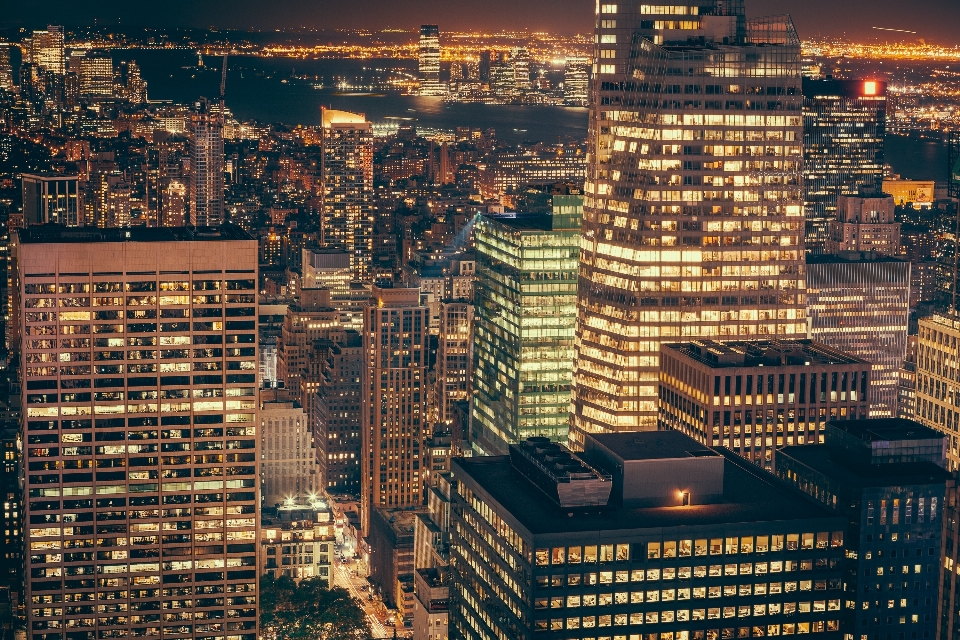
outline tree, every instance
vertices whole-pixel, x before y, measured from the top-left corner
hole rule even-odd
[[[263,635],[281,640],[367,640],[372,637],[363,610],[344,588],[327,589],[324,582],[317,578],[304,579],[298,585],[291,577],[274,578],[266,574],[260,578],[260,623]]]

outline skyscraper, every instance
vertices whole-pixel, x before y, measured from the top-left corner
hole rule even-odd
[[[0,42],[0,90],[9,91],[13,91],[14,86],[12,69],[10,57],[10,53],[11,45],[6,42]]]
[[[32,225],[54,223],[69,226],[78,226],[81,222],[78,217],[78,176],[55,173],[22,174],[23,205],[24,225]]]
[[[50,25],[44,30],[35,30],[30,41],[29,55],[31,64],[51,73],[61,76],[65,75],[65,56],[63,27]]]
[[[937,314],[919,320],[917,356],[915,420],[944,434],[948,437],[946,453],[949,468],[954,471],[960,470],[960,437],[956,434],[960,428],[960,413],[954,401],[960,397],[960,362],[956,355],[960,339],[960,318]]]
[[[81,96],[93,98],[108,98],[114,96],[114,73],[112,55],[109,50],[91,50],[80,54],[77,64]],[[74,67],[75,53],[71,58],[71,71]]]
[[[224,220],[224,160],[222,104],[218,104],[205,98],[200,98],[195,104],[191,112],[190,129],[190,175],[189,190],[190,222],[195,227],[220,225]]]
[[[481,217],[476,227],[477,280],[475,286],[476,315],[474,332],[473,413],[474,445],[484,453],[496,455],[506,454],[509,445],[533,436],[542,436],[565,444],[569,428],[570,383],[573,369],[575,312],[582,206],[582,195],[552,195],[553,214],[509,217]]]
[[[322,149],[322,207],[320,225],[320,247],[327,249],[337,249],[349,252],[354,279],[365,280],[369,277],[372,258],[373,224],[373,141],[372,126],[363,115],[340,111],[324,109],[322,113],[321,145]]]
[[[572,106],[587,106],[589,98],[589,80],[590,62],[588,58],[580,57],[568,57],[565,62],[564,73],[564,104]]]
[[[361,515],[364,531],[369,533],[371,510],[376,509],[390,509],[422,505],[425,488],[421,454],[430,430],[426,417],[429,318],[429,307],[420,304],[419,288],[384,288],[373,286],[373,304],[365,312],[363,347],[366,360],[363,367],[361,404],[362,408]]]
[[[236,226],[196,235],[186,229],[83,230],[49,226],[20,229],[11,248],[16,332],[23,337],[22,441],[25,445],[25,544],[31,557],[25,590],[29,640],[151,636],[193,640],[226,633],[240,640],[256,640],[258,631],[256,550],[259,514],[259,449],[257,433],[257,244]]]
[[[886,83],[872,80],[815,80],[804,78],[803,83],[804,192],[806,224],[806,247],[809,252],[820,254],[824,249],[829,221],[836,218],[838,195],[855,195],[864,187],[880,190],[884,167],[883,145],[886,126]]]
[[[899,372],[906,356],[909,312],[910,274],[911,266],[909,262],[872,253],[852,252],[838,255],[809,255],[807,259],[807,291],[810,337],[829,346],[867,361],[872,365],[871,383],[868,395],[871,417],[893,417],[897,415]]]
[[[445,94],[440,81],[440,64],[441,54],[439,40],[439,29],[437,25],[423,25],[420,30],[419,51],[418,57],[420,81],[420,95],[429,96],[436,96]]]
[[[439,306],[439,327],[435,385],[432,393],[436,414],[436,422],[448,425],[453,423],[456,402],[466,400],[471,397],[473,360],[472,355],[472,340],[474,328],[474,305],[464,300],[442,300]]]
[[[582,444],[582,433],[656,428],[659,342],[694,338],[743,339],[805,333],[802,196],[800,186],[802,125],[799,40],[789,17],[746,20],[742,1],[672,1],[664,5],[598,4],[579,291],[571,441],[574,448]]]
[[[894,257],[900,255],[900,244],[901,228],[895,217],[895,207],[893,197],[885,194],[860,194],[837,196],[836,219],[828,220],[825,253],[834,254],[852,251],[867,251]]]

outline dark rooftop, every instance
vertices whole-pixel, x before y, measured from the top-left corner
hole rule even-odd
[[[678,352],[689,358],[714,368],[758,367],[763,366],[810,366],[856,364],[867,364],[865,361],[813,340],[799,339],[797,340],[773,340],[721,342],[710,340],[701,340],[663,345],[663,349]]]
[[[855,263],[902,263],[906,261],[893,257],[881,255],[875,252],[845,252],[841,254],[808,254],[805,261],[809,264],[832,264]]]
[[[718,456],[719,454],[678,431],[658,431],[656,432],[635,432],[591,434],[591,437],[625,461],[638,460],[680,458],[710,456]]]
[[[641,529],[681,526],[693,526],[834,517],[833,513],[731,452],[720,450],[724,457],[724,491],[720,502],[685,506],[626,508],[608,507],[585,511],[577,511],[561,507],[543,498],[542,492],[515,470],[507,456],[478,457],[454,459],[454,475],[467,474],[496,501],[533,534]]]
[[[67,227],[55,224],[46,224],[17,230],[21,244],[90,243],[202,241],[227,241],[254,240],[249,234],[238,226],[227,224],[217,227],[157,227],[151,228],[141,227],[101,229],[90,227]]]
[[[945,482],[952,476],[949,472],[935,464],[928,462],[890,463],[884,464],[845,466],[832,458],[833,447],[826,445],[796,445],[784,447],[777,452],[777,458],[788,457],[846,486],[865,487],[898,486],[916,484],[937,484]]]
[[[851,420],[841,420],[831,422],[832,427],[849,433],[862,440],[871,442],[901,440],[940,440],[944,439],[944,434],[914,421],[900,418],[879,418],[875,419]]]

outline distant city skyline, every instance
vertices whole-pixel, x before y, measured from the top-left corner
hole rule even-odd
[[[266,29],[302,27],[383,29],[388,28],[418,29],[421,23],[439,23],[444,30],[487,29],[515,29],[546,30],[561,33],[590,33],[593,28],[594,3],[587,0],[491,0],[483,4],[450,3],[439,0],[365,0],[349,3],[336,3],[329,1],[290,0],[263,12],[261,3],[250,0],[205,0],[200,2],[147,0],[133,4],[112,0],[96,0],[85,3],[52,0],[44,3],[25,3],[9,8],[0,19],[0,28],[40,28],[49,22],[75,26],[116,24],[136,26],[249,28]],[[748,5],[749,16],[791,13],[802,38],[825,36],[884,41],[915,40],[951,45],[960,43],[960,37],[952,27],[960,18],[960,4],[949,0],[917,0],[905,14],[902,3],[895,0],[856,1],[839,3],[828,0],[812,0],[802,3],[791,0],[755,0]],[[874,27],[911,31],[917,34],[879,30]]]

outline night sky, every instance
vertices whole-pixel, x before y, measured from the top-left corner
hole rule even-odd
[[[525,29],[572,33],[591,32],[594,2],[589,0],[355,0],[28,0],[21,2],[13,0],[5,5],[0,20],[0,26],[36,28],[49,22],[70,25],[91,25],[97,19],[100,24],[120,22],[129,26],[176,26],[268,29],[301,26],[324,28],[409,28],[426,22],[436,22],[444,29]],[[922,39],[928,42],[952,45],[960,44],[960,0],[758,0],[746,0],[750,16],[792,13],[802,37],[822,35],[881,40]],[[918,35],[894,34],[871,30],[874,26],[918,31]]]

